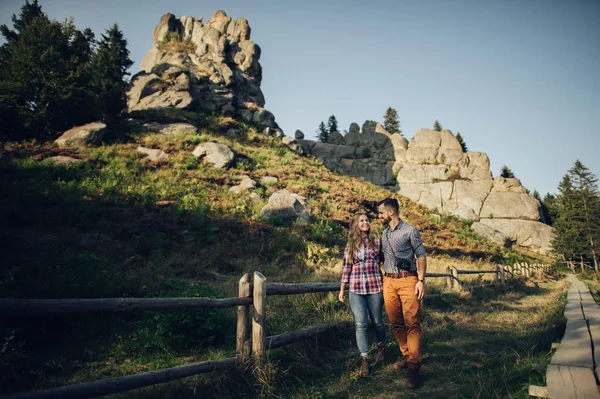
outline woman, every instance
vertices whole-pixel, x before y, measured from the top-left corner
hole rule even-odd
[[[383,280],[379,262],[380,240],[371,236],[371,230],[369,220],[366,214],[360,213],[353,216],[350,222],[347,245],[344,256],[340,291],[338,297],[340,301],[344,303],[344,292],[347,285],[349,289],[350,306],[354,317],[357,343],[361,358],[361,368],[360,375],[366,377],[369,373],[368,346],[367,326],[368,322],[367,314],[370,314],[371,322],[375,326],[378,351],[375,363],[383,362],[384,356],[384,347],[386,339],[386,331],[383,321]]]

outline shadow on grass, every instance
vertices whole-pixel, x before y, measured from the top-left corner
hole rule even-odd
[[[296,234],[261,223],[249,223],[222,215],[211,214],[207,205],[201,202],[192,212],[176,205],[157,206],[158,195],[150,189],[144,194],[130,193],[116,181],[104,190],[91,189],[84,183],[101,178],[103,165],[86,162],[68,168],[27,160],[27,153],[0,155],[0,237],[3,249],[3,266],[0,270],[0,290],[4,298],[71,298],[195,296],[226,297],[237,293],[237,281],[243,273],[257,270],[275,273],[275,263],[305,250],[305,242]],[[132,358],[154,367],[165,367],[195,360],[209,349],[231,354],[235,344],[235,308],[215,310],[151,312],[136,314],[63,316],[2,320],[0,334],[0,391],[13,392],[142,371],[123,363]],[[86,363],[95,365],[94,376],[83,376],[78,372]],[[213,285],[215,274],[229,276],[228,283]]]

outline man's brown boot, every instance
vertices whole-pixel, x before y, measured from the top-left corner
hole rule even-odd
[[[360,376],[363,377],[368,376],[369,372],[369,361],[367,357],[361,356],[361,365]]]
[[[395,363],[394,364],[393,368],[397,370],[406,369],[408,366],[408,360],[406,356],[403,356],[402,358]]]
[[[409,365],[408,367],[407,382],[410,388],[415,389],[419,387],[420,385],[420,371],[418,367],[419,366],[415,367],[413,365]]]
[[[378,349],[377,356],[375,362],[377,364],[381,364],[384,362],[385,354],[385,347],[379,347]]]

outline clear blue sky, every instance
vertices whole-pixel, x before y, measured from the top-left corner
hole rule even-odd
[[[252,39],[262,48],[263,90],[267,102],[266,107],[274,113],[279,124],[290,137],[297,128],[313,138],[319,122],[335,114],[343,130],[352,122],[362,123],[367,119],[382,121],[385,109],[390,105],[398,110],[402,129],[409,140],[420,127],[431,127],[437,118],[445,128],[462,134],[470,150],[487,152],[495,177],[503,164],[508,165],[528,189],[554,193],[560,180],[577,158],[599,176],[600,169],[600,0],[528,0],[320,1],[308,0],[289,3],[284,1],[174,0],[164,2],[111,0],[95,1],[69,0],[39,0],[44,12],[58,21],[72,15],[78,28],[90,27],[98,36],[114,22],[118,23],[128,41],[135,72],[152,43],[152,33],[162,14],[204,16],[205,22],[216,9],[224,9],[231,18],[246,17],[252,29]],[[25,0],[0,0],[0,23],[10,24],[10,14],[18,13]]]

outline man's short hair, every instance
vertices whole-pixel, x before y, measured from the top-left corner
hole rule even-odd
[[[388,207],[394,209],[397,215],[398,213],[399,215],[399,204],[397,199],[388,197],[380,202],[379,206],[383,205],[384,207]]]

